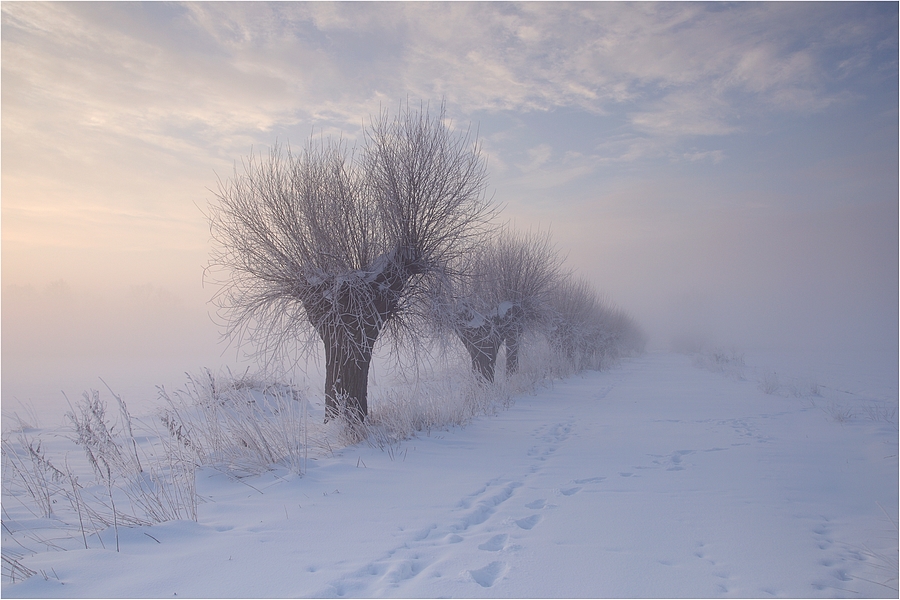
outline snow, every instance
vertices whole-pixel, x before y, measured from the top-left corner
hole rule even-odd
[[[478,328],[484,326],[487,320],[481,313],[473,309],[469,308],[468,311],[471,316],[471,318],[463,325],[467,328]]]
[[[390,267],[396,259],[396,251],[392,251],[387,253],[377,256],[369,267],[365,270],[356,272],[358,277],[366,283],[372,283]]]
[[[514,303],[509,301],[505,301],[500,303],[496,310],[497,314],[501,319],[505,317],[508,312],[514,307]]]
[[[471,316],[470,320],[463,325],[468,328],[475,328],[482,327],[489,319],[479,312],[470,308],[468,310]],[[488,316],[491,317],[495,316],[501,319],[505,318],[507,314],[515,305],[513,302],[505,301],[501,303],[494,309],[488,312]]]
[[[897,597],[898,430],[896,422],[865,418],[862,406],[852,406],[852,418],[836,419],[836,397],[766,395],[753,379],[742,380],[695,367],[688,356],[652,352],[605,372],[588,372],[518,398],[510,409],[462,428],[435,431],[382,450],[363,443],[311,461],[303,477],[278,469],[240,480],[210,468],[197,473],[197,491],[202,497],[197,522],[175,521],[148,527],[119,527],[119,553],[112,528],[104,533],[105,550],[94,537],[87,551],[73,542],[66,551],[45,550],[32,539],[20,562],[39,574],[19,583],[2,585],[3,597],[880,597]],[[15,528],[15,505],[4,495],[4,522]],[[896,406],[896,396],[879,400]]]

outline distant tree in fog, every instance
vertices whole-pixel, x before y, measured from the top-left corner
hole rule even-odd
[[[494,240],[474,253],[465,261],[453,304],[452,328],[463,343],[471,358],[473,369],[487,381],[494,381],[496,363],[500,347],[506,345],[506,370],[512,374],[518,370],[519,349],[524,333],[548,317],[550,293],[562,267],[562,261],[548,233],[515,233],[507,228],[497,232]]]
[[[577,371],[586,368],[600,369],[621,356],[633,353],[642,352],[646,344],[646,336],[634,320],[627,313],[599,295],[590,283],[583,279],[566,276],[554,286],[551,299],[552,313],[548,335],[551,345],[560,356]]]

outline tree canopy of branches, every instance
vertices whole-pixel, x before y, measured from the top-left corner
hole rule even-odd
[[[215,298],[226,324],[226,334],[239,342],[252,341],[265,356],[276,356],[295,341],[319,338],[324,346],[326,373],[326,419],[343,413],[361,421],[367,414],[367,380],[374,344],[384,331],[398,338],[420,329],[421,312],[415,309],[428,291],[445,287],[453,272],[447,267],[479,246],[494,211],[484,193],[487,173],[478,142],[467,130],[456,134],[446,123],[443,105],[437,115],[405,105],[393,116],[383,111],[365,130],[365,143],[359,153],[349,152],[343,143],[328,140],[310,141],[300,154],[276,145],[265,160],[251,155],[228,181],[221,182],[209,215],[214,247],[208,271],[221,286]]]
[[[496,362],[500,347],[506,344],[507,372],[517,372],[519,349],[524,331],[547,317],[551,290],[562,269],[562,261],[551,240],[549,233],[518,234],[504,228],[497,236],[495,240],[470,256],[463,268],[465,275],[460,281],[452,317],[452,328],[463,343],[471,357],[473,369],[489,382],[494,380]]]

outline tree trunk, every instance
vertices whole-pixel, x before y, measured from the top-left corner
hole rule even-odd
[[[325,393],[326,401],[325,422],[342,414],[347,418],[354,421],[363,422],[368,414],[367,405],[367,392],[368,374],[375,342],[380,332],[380,320],[373,314],[366,320],[345,312],[339,322],[323,323],[319,328],[319,333],[325,347],[326,371]]]
[[[326,408],[325,421],[336,418],[343,413],[352,420],[363,422],[367,414],[367,393],[368,373],[372,356],[371,350],[351,352],[340,348],[340,344],[326,342],[326,375],[325,392]]]
[[[518,372],[519,360],[518,362],[521,337],[521,331],[515,327],[510,327],[505,336],[506,354],[506,369],[507,373],[512,374]]]
[[[367,415],[367,392],[368,374],[374,346],[382,328],[396,313],[405,287],[411,276],[420,271],[414,253],[399,247],[389,255],[383,255],[374,261],[370,271],[358,271],[353,274],[366,280],[363,286],[358,279],[353,285],[321,285],[304,303],[309,320],[317,329],[325,347],[326,365],[326,409],[325,422],[342,414],[349,418],[363,422]]]
[[[461,328],[457,330],[458,335],[469,353],[472,361],[472,369],[491,384],[494,380],[496,360],[499,348],[499,341],[491,328],[485,326],[476,328]]]
[[[501,310],[504,303],[497,309],[499,321],[497,325],[499,338],[506,344],[506,372],[511,374],[518,372],[519,362],[519,353],[521,341],[524,330],[524,312],[520,304],[514,303],[504,310]]]

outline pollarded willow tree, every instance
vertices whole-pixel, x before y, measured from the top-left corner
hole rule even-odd
[[[602,369],[623,355],[643,352],[647,337],[631,316],[600,295],[587,280],[566,276],[555,285],[551,298],[551,314],[548,336],[551,345],[568,366],[577,371],[587,368]]]
[[[553,316],[549,334],[551,345],[562,358],[577,371],[583,368],[586,356],[591,354],[598,329],[599,297],[591,285],[586,280],[567,277],[555,287],[552,299]]]
[[[227,182],[220,182],[216,200],[210,207],[210,226],[215,245],[209,268],[222,286],[215,299],[226,322],[226,334],[240,343],[250,341],[267,357],[279,356],[294,341],[318,337],[324,348],[326,372],[326,419],[342,414],[361,421],[367,414],[367,381],[374,345],[384,331],[397,339],[425,329],[422,297],[433,290],[446,289],[454,273],[447,267],[480,245],[494,211],[484,193],[487,175],[477,138],[466,131],[455,133],[446,123],[444,106],[434,115],[424,106],[417,110],[406,105],[394,117],[383,112],[364,130],[365,142],[359,153],[349,152],[343,143],[326,140],[309,143],[299,155],[277,145],[264,161],[251,155]]]
[[[494,380],[496,362],[501,346],[506,345],[506,368],[509,373],[517,372],[520,343],[524,333],[547,317],[552,288],[562,269],[562,260],[551,240],[549,233],[516,233],[504,228],[494,240],[469,257],[462,270],[465,274],[454,293],[455,299],[451,320],[451,326],[468,351],[472,361],[473,370],[489,382]]]

